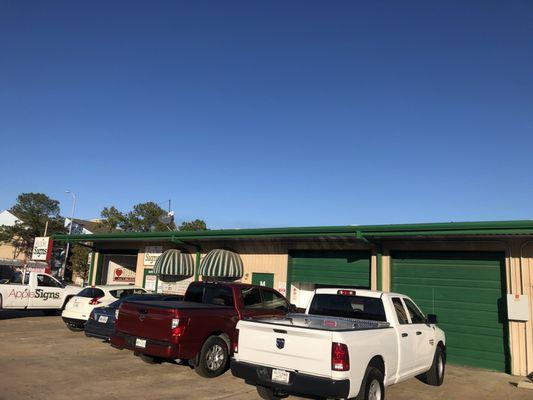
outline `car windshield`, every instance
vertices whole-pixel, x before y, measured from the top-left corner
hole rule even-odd
[[[365,319],[379,321],[386,321],[386,318],[382,300],[379,298],[330,294],[316,294],[313,298],[310,308],[309,314],[348,318]]]

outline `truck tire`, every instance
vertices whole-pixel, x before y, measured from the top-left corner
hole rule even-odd
[[[226,342],[221,338],[217,336],[210,336],[205,342],[201,349],[198,362],[195,371],[201,376],[207,378],[213,378],[222,374],[227,370],[229,358],[228,355],[228,350]]]
[[[288,397],[288,395],[283,395],[275,392],[272,388],[268,388],[263,386],[256,386],[257,392],[260,397],[265,400],[279,400]]]
[[[437,346],[431,368],[425,373],[417,376],[420,380],[429,385],[436,386],[441,386],[444,380],[445,366],[445,355],[442,346]]]
[[[384,377],[382,372],[378,369],[374,367],[369,366],[366,371],[360,389],[358,396],[357,395],[356,400],[385,400]]]

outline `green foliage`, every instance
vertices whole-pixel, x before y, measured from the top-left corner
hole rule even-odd
[[[79,245],[74,245],[69,259],[72,270],[77,275],[81,277],[86,281],[88,277],[89,267],[88,256],[90,252],[89,248]]]
[[[40,193],[22,193],[17,198],[17,202],[9,211],[22,221],[13,226],[0,226],[0,241],[6,243],[10,243],[15,249],[17,255],[21,252],[30,258],[35,237],[43,236],[46,223],[48,220],[48,228],[47,235],[65,232],[63,220],[60,214],[59,201],[51,199],[47,195]]]
[[[182,222],[178,229],[180,231],[193,231],[206,230],[207,228],[205,221],[198,219],[197,219],[193,221],[186,221]]]
[[[176,228],[173,222],[167,226],[159,221],[159,216],[166,214],[166,211],[157,204],[153,202],[147,202],[135,205],[132,211],[125,213],[121,212],[113,206],[104,208],[101,213],[102,220],[101,226],[111,231],[138,232],[167,231],[169,228],[173,230]]]

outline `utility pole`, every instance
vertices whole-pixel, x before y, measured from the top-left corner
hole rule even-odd
[[[68,191],[64,192],[67,193],[71,194],[73,201],[70,222],[68,235],[70,236],[72,233],[72,229],[74,222],[74,217],[77,199],[76,194],[71,191],[66,190]],[[68,239],[67,244],[66,251],[62,269],[61,272],[61,278],[64,278],[66,269],[66,265],[68,257],[70,246],[70,242]]]

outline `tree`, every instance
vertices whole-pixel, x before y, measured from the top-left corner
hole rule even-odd
[[[178,229],[180,231],[193,231],[206,230],[207,228],[205,221],[198,219],[197,219],[193,221],[186,221],[182,222]]]
[[[85,281],[88,277],[89,267],[88,257],[90,249],[84,246],[78,245],[74,245],[69,259],[71,266],[73,272],[80,277]]]
[[[48,228],[47,235],[65,232],[64,223],[60,214],[59,201],[50,198],[46,195],[42,193],[22,193],[17,198],[17,202],[9,211],[17,217],[21,222],[17,223],[13,226],[0,226],[0,242],[9,243],[15,248],[15,256],[21,252],[30,257],[32,251],[35,237],[43,236],[46,223],[48,220]]]
[[[167,225],[159,221],[159,217],[167,212],[154,202],[140,203],[134,206],[132,211],[125,213],[121,212],[113,206],[104,208],[101,213],[102,220],[101,225],[111,231],[118,230],[126,232],[142,232],[161,231],[174,230],[176,227],[173,222]]]

